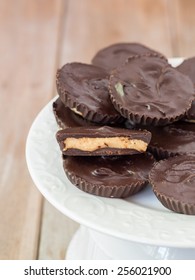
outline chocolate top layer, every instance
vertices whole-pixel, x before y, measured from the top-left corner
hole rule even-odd
[[[64,161],[64,166],[65,172],[76,174],[79,178],[87,181],[95,185],[118,186],[129,185],[133,182],[135,183],[139,182],[148,181],[148,176],[149,172],[153,166],[154,160],[151,156],[145,153],[146,154],[132,155],[131,157],[127,156],[97,157],[66,157]]]
[[[157,52],[139,43],[118,43],[109,46],[98,51],[96,55],[94,56],[92,60],[92,64],[96,65],[103,68],[107,71],[109,72],[120,65],[123,64],[128,57],[134,55],[141,54],[149,52]]]
[[[145,130],[137,129],[138,130],[133,130],[121,128],[112,127],[108,126],[96,126],[92,127],[81,127],[67,128],[63,130],[59,130],[56,135],[58,141],[63,141],[65,138],[70,137],[79,138],[84,137],[97,138],[102,137],[100,138],[109,137],[127,137],[130,139],[137,139],[142,140],[148,143],[149,143],[151,138],[151,134],[149,131]]]
[[[116,121],[121,121],[122,119],[121,115],[116,111],[111,102],[108,89],[108,79],[106,71],[101,68],[91,65],[80,63],[75,62],[64,65],[57,73],[57,89],[62,102],[68,107],[74,110],[83,117],[91,121],[95,121],[103,123],[108,123]]]
[[[178,156],[161,161],[156,164],[151,171],[149,177],[154,189],[156,192],[183,202],[195,205],[195,155],[181,155],[183,156]]]
[[[162,127],[148,127],[152,134],[152,138],[150,144],[150,146],[160,148],[164,150],[164,151],[168,151],[174,154],[178,154],[195,153],[195,124],[183,122],[177,122],[170,125]]]
[[[190,78],[193,83],[195,89],[195,57],[193,57],[188,59],[187,59],[182,62],[176,69],[182,73],[186,75]],[[194,100],[191,107],[186,114],[187,118],[187,119],[191,120],[195,120],[195,100]]]
[[[189,109],[194,98],[194,90],[193,85],[190,79],[169,65],[165,59],[154,54],[145,55],[132,57],[122,66],[113,71],[110,80],[110,91],[112,102],[125,118],[131,119],[132,114],[134,117],[134,121],[138,123],[145,121],[146,124],[163,125],[170,123],[182,117],[188,109]]]

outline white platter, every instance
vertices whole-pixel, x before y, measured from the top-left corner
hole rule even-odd
[[[61,154],[60,150],[55,138],[55,134],[58,129],[52,110],[52,99],[42,110],[35,119],[30,129],[27,140],[26,147],[26,158],[29,171],[35,184],[44,197],[60,211],[79,223],[94,230],[122,239],[155,245],[184,248],[195,248],[195,216],[191,216],[174,213],[163,207],[154,195],[150,187],[147,188],[138,194],[127,199],[116,199],[99,197],[91,195],[81,191],[70,183],[63,170]],[[174,66],[180,63],[183,59],[173,59],[170,61]]]

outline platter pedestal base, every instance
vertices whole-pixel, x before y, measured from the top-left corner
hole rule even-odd
[[[166,260],[195,259],[195,249],[187,248],[180,248],[156,246],[147,244],[139,243],[131,241],[121,239],[108,235],[98,232],[94,230],[81,225],[73,237],[69,245],[66,256],[66,259],[71,260],[136,260]]]

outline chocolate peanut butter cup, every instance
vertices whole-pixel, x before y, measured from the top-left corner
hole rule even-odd
[[[165,58],[156,54],[147,54],[143,55],[130,57],[124,65],[117,68],[111,74],[109,83],[111,99],[115,107],[125,118],[129,119],[132,123],[144,125],[152,125],[156,126],[169,124],[182,118],[189,109],[195,96],[193,84],[189,78],[178,71],[169,64]]]
[[[134,55],[138,55],[150,52],[152,52],[159,53],[142,44],[138,43],[116,43],[100,50],[97,53],[93,58],[92,60],[92,64],[103,68],[107,71],[109,72],[120,65],[123,64],[128,57]]]
[[[190,57],[192,58],[185,59],[176,69],[182,73],[188,76],[191,80],[194,86],[194,90],[195,88],[195,57]],[[195,98],[190,109],[186,112],[186,116],[183,118],[187,121],[191,122],[195,122]]]
[[[178,156],[161,161],[155,164],[151,171],[150,170],[149,179],[151,184],[154,192],[156,196],[163,205],[167,208],[173,211],[180,213],[191,215],[195,215],[195,154],[190,155],[186,155]]]
[[[123,121],[123,117],[115,109],[110,99],[108,88],[108,77],[106,71],[99,67],[91,65],[80,63],[69,63],[65,65],[57,71],[57,87],[58,93],[62,102],[73,111],[81,116],[86,119],[103,124],[111,123],[115,123]]]
[[[60,98],[57,98],[53,103],[53,111],[56,121],[58,125],[61,129],[64,129],[68,127],[91,126],[96,126],[99,124],[94,122],[88,121],[88,120],[83,118],[79,115],[75,113],[70,109],[64,105]]]
[[[94,156],[101,155],[99,156],[120,155],[130,155],[145,152],[149,143],[151,139],[151,133],[145,130],[131,130],[127,129],[110,127],[106,126],[102,126],[100,127],[80,127],[68,128],[61,130],[57,131],[56,137],[62,152],[64,155],[77,156]]]
[[[173,123],[173,124],[162,127],[147,127],[147,128],[152,134],[152,138],[148,147],[148,150],[158,159],[164,159],[172,156],[193,153],[195,153],[195,124],[180,121]]]
[[[142,190],[148,183],[148,175],[154,163],[154,158],[150,155],[146,153],[142,154],[128,156],[119,156],[99,157],[101,156],[93,157],[74,157],[68,156],[64,158],[63,166],[66,174],[70,181],[77,187],[83,191],[95,195],[107,197],[120,198],[124,198],[132,195]]]

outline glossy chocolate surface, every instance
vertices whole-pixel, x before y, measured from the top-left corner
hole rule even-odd
[[[76,175],[79,179],[78,184],[80,184],[83,180],[89,182],[94,185],[103,185],[112,187],[113,186],[129,185],[133,183],[142,182],[148,182],[148,175],[154,163],[154,159],[149,155],[144,153],[144,154],[125,156],[96,157],[66,157],[64,161],[64,168],[66,172],[72,173]]]
[[[103,68],[107,71],[109,72],[120,65],[123,64],[128,57],[134,55],[141,54],[149,52],[157,52],[139,43],[118,43],[109,46],[98,51],[96,55],[94,56],[92,60],[92,64],[96,65]]]
[[[122,67],[117,68],[112,74],[110,80],[110,88],[111,98],[115,106],[121,113],[125,117],[129,119],[133,118],[136,123],[141,123],[159,125],[157,124],[164,125],[180,118],[181,118],[190,107],[195,95],[193,85],[190,79],[169,65],[165,59],[153,54],[147,55],[137,56],[130,58],[126,64]]]
[[[109,123],[120,121],[123,119],[119,113],[114,108],[110,99],[108,88],[108,77],[106,71],[101,68],[91,65],[80,63],[69,63],[63,66],[57,73],[57,89],[62,102],[68,107],[72,109],[77,111],[77,113],[82,115],[82,117],[94,122]]]
[[[187,203],[195,205],[195,154],[193,155],[186,155],[178,156],[162,161],[158,162],[152,170],[150,174],[150,179],[154,188],[156,192],[174,199]]]

